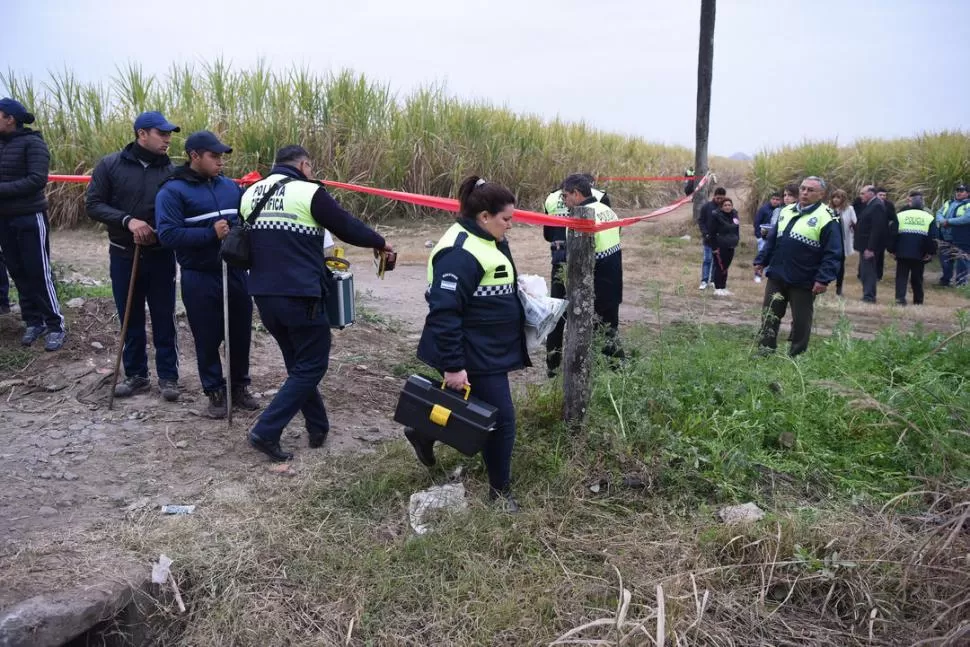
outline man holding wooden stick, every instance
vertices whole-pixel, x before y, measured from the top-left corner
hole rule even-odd
[[[174,402],[179,399],[178,378],[177,331],[175,321],[175,300],[176,261],[174,250],[161,247],[156,236],[155,199],[160,185],[174,170],[167,154],[173,132],[179,132],[179,127],[171,123],[159,112],[143,112],[133,124],[135,139],[122,150],[104,157],[95,167],[86,194],[87,216],[107,226],[109,239],[109,262],[112,291],[120,321],[128,323],[121,340],[125,380],[113,387],[113,397],[127,397],[149,390],[146,324],[145,311],[146,301],[151,315],[152,331],[159,390],[166,401]]]

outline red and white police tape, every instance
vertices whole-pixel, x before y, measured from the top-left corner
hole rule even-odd
[[[692,196],[685,196],[672,203],[643,215],[624,218],[600,223],[590,220],[549,215],[520,209],[516,209],[514,213],[515,221],[526,224],[565,227],[585,233],[593,233],[617,227],[625,227],[668,214],[692,200]],[[324,180],[323,184],[332,187],[386,198],[411,204],[458,213],[459,207],[456,199],[389,190],[340,182]],[[86,183],[90,181],[90,175],[49,175],[49,182],[78,183]],[[253,171],[234,181],[242,185],[250,185],[263,178],[258,172]],[[703,187],[710,178],[710,173],[702,178],[696,189]],[[677,177],[669,179],[679,180],[684,178]]]

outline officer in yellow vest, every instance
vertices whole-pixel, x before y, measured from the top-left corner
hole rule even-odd
[[[798,201],[783,208],[776,225],[770,232],[764,247],[754,260],[754,270],[760,273],[763,269],[768,279],[765,290],[763,322],[760,337],[760,354],[769,354],[775,352],[779,327],[790,301],[792,310],[792,328],[789,355],[794,356],[807,350],[811,330],[815,296],[825,292],[829,283],[837,278],[843,252],[840,223],[832,210],[823,203],[826,185],[822,178],[811,176],[801,182]]]
[[[918,191],[912,191],[908,199],[908,207],[898,213],[895,221],[890,224],[890,238],[888,250],[897,260],[896,277],[896,304],[906,305],[907,284],[911,281],[913,292],[913,303],[919,305],[923,303],[924,292],[923,281],[925,263],[931,259],[937,250],[936,240],[938,232],[934,215],[924,210],[923,195]]]
[[[566,227],[543,226],[543,233],[545,240],[550,243],[552,262],[550,296],[557,298],[564,298],[566,294],[564,275],[566,259]],[[565,321],[563,316],[547,337],[546,344],[547,375],[552,378],[560,365]],[[565,202],[561,185],[559,189],[549,194],[544,203],[544,212],[549,215],[568,217],[568,209]],[[592,187],[592,196],[607,207],[611,207],[610,197],[604,192]],[[594,179],[591,174],[582,174],[590,183],[591,188]]]
[[[594,302],[594,309],[599,321],[599,327],[605,330],[607,342],[603,349],[604,355],[613,359],[624,360],[624,352],[618,345],[619,306],[622,302],[623,289],[622,256],[620,240],[620,227],[615,227],[595,233]],[[580,174],[572,174],[563,181],[562,189],[565,203],[567,207],[587,206],[593,209],[596,223],[600,223],[618,220],[617,216],[610,207],[595,199],[588,177]]]
[[[417,351],[418,358],[443,374],[446,386],[459,391],[469,384],[473,395],[498,409],[496,429],[491,433],[483,450],[490,485],[489,498],[499,502],[511,513],[519,509],[511,491],[511,457],[515,440],[515,414],[508,377],[508,373],[531,365],[525,342],[525,316],[517,291],[517,273],[505,234],[512,226],[515,197],[504,187],[471,175],[459,188],[460,216],[432,250],[428,265],[428,289],[426,294],[429,310]],[[410,428],[404,433],[413,446],[419,460],[426,466],[434,466],[433,441]]]
[[[392,247],[378,234],[343,209],[318,182],[311,180],[312,166],[309,153],[301,146],[287,146],[279,150],[269,176],[249,188],[242,197],[239,216],[245,221],[267,193],[275,188],[252,224],[249,290],[258,308],[263,324],[278,343],[287,369],[287,379],[249,433],[250,445],[277,461],[288,461],[293,455],[281,449],[279,441],[283,430],[298,411],[303,413],[311,449],[322,446],[330,430],[327,414],[318,386],[328,369],[331,335],[325,299],[333,281],[324,261],[324,243],[327,230],[352,245],[393,253]]]

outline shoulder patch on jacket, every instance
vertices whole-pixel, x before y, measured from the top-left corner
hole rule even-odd
[[[446,290],[454,292],[457,290],[458,278],[454,273],[450,273],[443,274],[439,283],[440,289]]]

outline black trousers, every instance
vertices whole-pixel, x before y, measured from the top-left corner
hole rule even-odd
[[[714,262],[713,271],[714,283],[715,289],[725,289],[728,276],[728,271],[733,260],[735,248],[718,248],[714,250],[713,258]]]
[[[326,408],[318,387],[328,369],[331,344],[331,331],[324,301],[316,299],[280,296],[258,296],[254,298],[263,324],[278,343],[287,372],[287,378],[271,402],[260,416],[251,433],[267,441],[278,443],[284,430],[298,412],[303,414],[308,434],[323,434],[329,432],[330,425]]]
[[[846,257],[843,253],[836,281],[836,293],[838,296],[842,296],[845,273],[845,267]]]
[[[860,259],[859,276],[862,283],[863,291],[863,300],[868,302],[875,303],[877,294],[877,286],[879,279],[879,274],[878,263],[879,255],[867,260],[863,255]]]
[[[64,321],[57,297],[50,260],[49,222],[45,211],[34,214],[0,217],[0,247],[9,273],[18,290],[22,319],[28,327],[46,327],[48,331],[64,331]]]
[[[546,339],[546,362],[548,371],[555,371],[561,365],[561,359],[566,315],[564,314]],[[565,298],[566,290],[564,281],[565,263],[553,263],[552,268],[550,296],[554,298]]]
[[[767,281],[763,305],[763,319],[759,343],[762,348],[776,349],[779,326],[790,303],[792,314],[791,345],[789,351],[789,356],[795,356],[805,351],[808,347],[814,310],[814,295],[810,288],[797,287],[769,277]]]
[[[897,303],[906,304],[907,283],[911,283],[913,294],[913,303],[918,305],[923,303],[924,297],[924,270],[925,264],[922,260],[902,259],[897,259],[896,275],[895,279],[896,293],[896,299]]]

